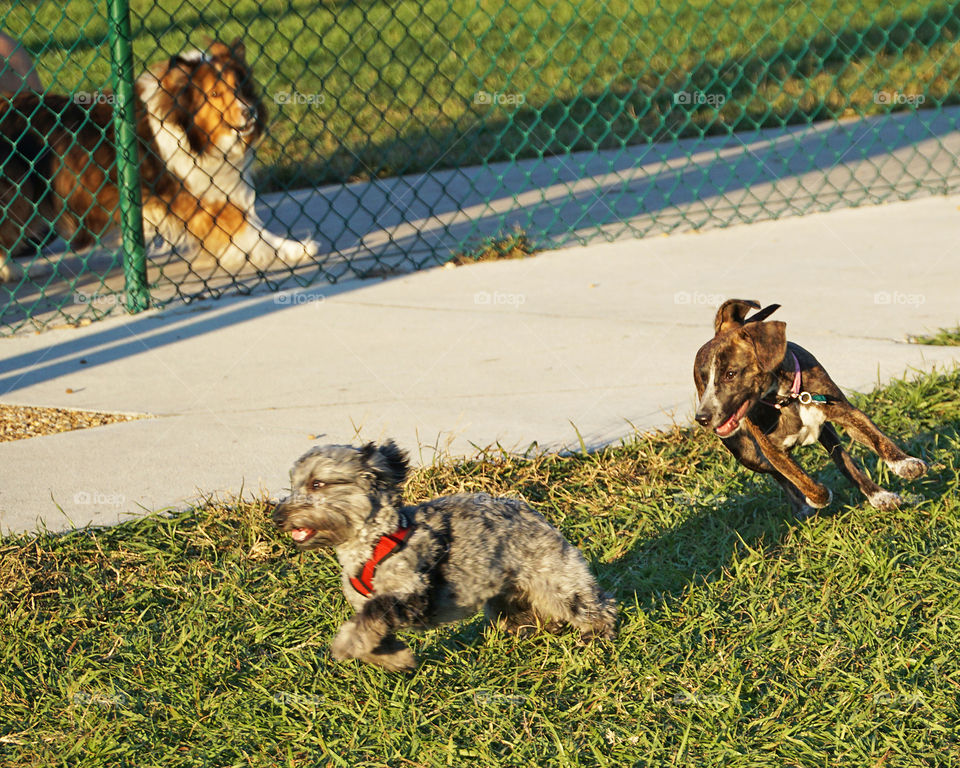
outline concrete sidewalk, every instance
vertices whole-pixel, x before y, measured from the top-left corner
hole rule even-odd
[[[0,340],[0,399],[7,403],[152,414],[150,419],[0,444],[0,528],[4,532],[110,523],[147,510],[182,506],[207,494],[284,495],[291,461],[317,442],[353,442],[392,436],[422,462],[430,462],[438,449],[458,455],[496,444],[512,449],[576,446],[578,433],[592,446],[641,430],[688,422],[695,401],[691,372],[694,352],[711,334],[716,303],[733,296],[783,304],[776,317],[789,323],[789,337],[810,348],[847,390],[867,390],[895,375],[960,361],[960,349],[909,345],[904,336],[956,325],[960,319],[960,198],[939,197],[872,208],[851,209],[721,230],[562,250],[526,260],[427,271],[383,281],[348,282],[315,290],[270,294],[106,320],[87,327]]]

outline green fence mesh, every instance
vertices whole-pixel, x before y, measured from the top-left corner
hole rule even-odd
[[[789,4],[764,0],[581,0],[254,1],[131,0],[128,13],[135,75],[189,50],[210,51],[210,40],[242,41],[267,121],[239,190],[221,190],[245,216],[255,207],[265,240],[295,243],[277,247],[278,259],[210,262],[173,236],[158,237],[147,227],[146,278],[150,305],[405,271],[434,265],[483,246],[485,239],[523,235],[538,248],[728,224],[950,191],[957,183],[960,3],[814,0]],[[95,318],[126,306],[123,264],[130,255],[117,230],[98,231],[91,242],[75,242],[49,231],[47,195],[71,196],[61,183],[24,190],[27,173],[50,169],[49,156],[64,151],[34,125],[44,110],[23,98],[35,86],[23,80],[14,54],[0,74],[0,90],[22,94],[0,98],[0,223],[7,280],[0,285],[0,327],[6,333]],[[94,111],[115,107],[109,14],[104,0],[0,2],[0,29],[30,56],[44,90],[88,111],[108,153],[90,153],[90,164],[106,163],[100,185],[116,177],[114,133]],[[237,183],[240,174],[220,174],[205,164],[212,186]],[[229,212],[217,211],[210,226],[234,234]],[[31,199],[30,225],[24,223],[24,194]],[[214,86],[190,83],[208,98]],[[144,183],[146,200],[157,192]]]

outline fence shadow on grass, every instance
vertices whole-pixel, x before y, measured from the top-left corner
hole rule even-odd
[[[333,135],[323,145],[342,144],[331,156],[287,158],[278,151],[273,167],[261,170],[259,177],[267,190],[283,189],[284,185],[309,186],[457,168],[461,166],[507,162],[710,136],[728,136],[733,132],[804,125],[847,117],[884,114],[886,108],[861,78],[851,93],[836,81],[827,89],[808,87],[813,78],[828,76],[839,80],[850,68],[902,57],[905,47],[926,48],[951,42],[960,32],[960,10],[952,7],[909,12],[886,23],[849,24],[835,31],[824,25],[810,36],[777,46],[768,43],[757,46],[750,55],[720,55],[726,51],[682,51],[668,69],[643,69],[634,77],[622,76],[606,82],[586,82],[580,95],[506,109],[491,103],[478,107],[476,98],[485,85],[479,81],[476,93],[463,93],[452,87],[447,98],[458,105],[435,116],[414,116],[401,130],[380,140],[348,143]],[[896,72],[877,88],[913,93],[918,82],[924,83],[927,107],[960,103],[955,86],[944,73],[932,83],[927,77],[906,81]],[[723,99],[715,105],[677,97],[698,94]],[[782,98],[790,81],[804,98]]]

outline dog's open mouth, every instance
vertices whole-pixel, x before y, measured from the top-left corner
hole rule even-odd
[[[750,404],[750,400],[746,400],[723,424],[715,428],[716,434],[721,437],[726,437],[732,434],[739,426],[741,420],[749,409]]]
[[[316,530],[308,528],[297,528],[291,530],[290,533],[291,537],[295,543],[300,544],[304,543],[316,535]]]

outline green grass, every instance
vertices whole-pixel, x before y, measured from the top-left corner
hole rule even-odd
[[[936,334],[926,335],[918,335],[909,337],[909,341],[912,343],[937,346],[960,346],[960,325],[956,328],[952,329],[940,329]]]
[[[13,538],[0,541],[0,764],[6,766],[463,766],[943,766],[960,764],[960,663],[955,649],[960,645],[960,370],[885,387],[859,401],[880,426],[933,465],[929,476],[907,484],[889,475],[873,456],[858,452],[875,478],[910,495],[914,505],[892,514],[871,510],[815,448],[801,452],[803,461],[836,491],[831,511],[804,523],[789,518],[785,499],[772,483],[738,468],[715,438],[698,430],[643,435],[592,454],[508,456],[493,452],[465,462],[437,464],[414,475],[406,492],[410,499],[461,491],[521,494],[585,551],[603,585],[622,601],[620,636],[615,642],[582,647],[574,634],[519,639],[483,630],[479,619],[411,638],[424,663],[412,677],[391,675],[358,663],[334,664],[325,650],[339,623],[349,616],[331,554],[299,554],[270,526],[265,503],[215,504],[171,517],[153,516],[106,530]]]
[[[364,0],[360,2],[297,0],[214,0],[197,4],[176,0],[132,0],[136,68],[212,37],[243,36],[273,115],[273,126],[259,153],[261,189],[313,185],[578,150],[589,150],[839,117],[873,114],[912,106],[878,102],[877,93],[925,96],[924,108],[960,101],[958,96],[960,13],[954,3],[910,1],[894,4],[873,0],[812,0],[787,7],[777,0],[605,1],[589,5],[571,0],[529,3],[524,0]],[[0,1],[0,27],[22,40],[36,58],[44,82],[65,90],[97,90],[109,80],[104,4],[83,0],[13,3]],[[275,96],[292,91],[307,95],[306,103],[276,105]],[[702,91],[712,103],[682,104],[675,96]],[[502,94],[484,104],[482,94]]]
[[[452,254],[448,262],[458,266],[464,266],[480,262],[517,259],[527,258],[536,254],[537,250],[525,232],[516,228],[509,233],[498,237],[491,237],[483,238],[473,246],[469,245],[465,250]]]

